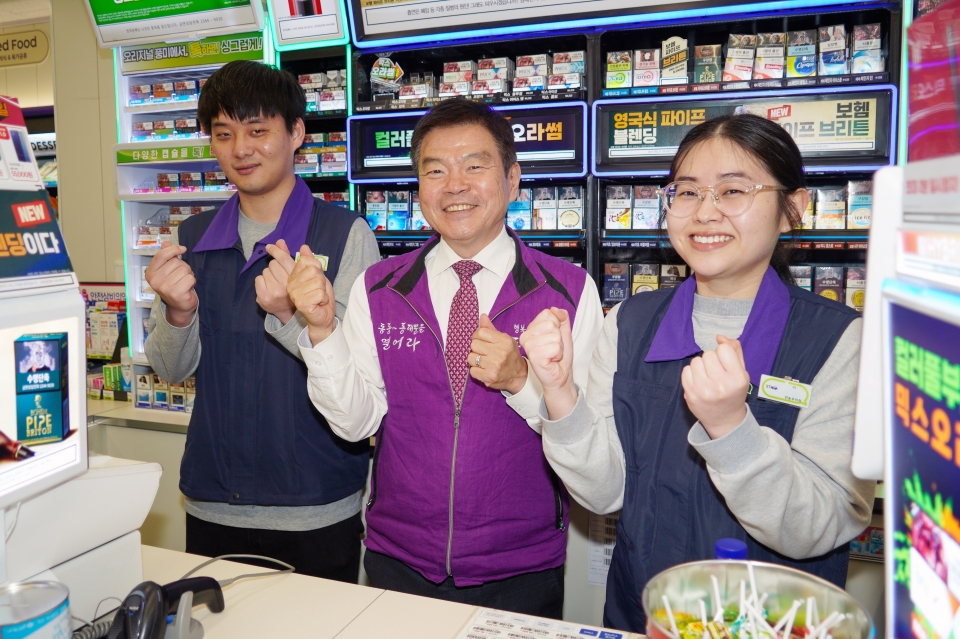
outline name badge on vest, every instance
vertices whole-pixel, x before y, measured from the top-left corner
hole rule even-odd
[[[761,375],[758,393],[759,399],[781,403],[800,408],[808,408],[811,395],[811,385],[802,383],[788,378],[780,378],[767,375]]]
[[[328,267],[328,263],[329,257],[321,254],[314,254],[314,256],[320,263],[324,271],[326,271]],[[299,261],[300,257],[300,252],[298,251],[295,256],[295,262]]]

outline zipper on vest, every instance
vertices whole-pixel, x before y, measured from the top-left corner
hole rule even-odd
[[[383,444],[384,429],[382,424],[377,437],[373,458],[371,476],[371,485],[370,496],[367,503],[367,508],[371,509],[376,501],[377,495],[377,478],[378,460]]]
[[[451,563],[453,532],[454,518],[454,494],[455,472],[460,422],[461,407],[457,407],[455,414],[454,426],[455,430],[452,459],[449,492],[448,515],[448,540],[446,552],[446,568],[448,576],[452,576],[452,567]]]
[[[455,431],[451,465],[448,505],[448,541],[445,556],[446,569],[448,576],[452,576],[452,565],[451,561],[454,518],[453,514],[454,496],[455,472],[460,424],[460,417],[462,406],[462,400],[459,406],[456,402],[456,397],[449,371],[444,362],[444,367],[447,377],[452,399],[456,408],[454,424]],[[387,287],[395,292],[405,301],[424,323],[434,336],[438,344],[443,352],[443,342],[417,308],[402,293],[391,287]],[[467,385],[464,385],[464,398]]]
[[[563,519],[563,510],[562,497],[560,489],[560,479],[551,467],[550,472],[551,480],[553,485],[555,502],[555,528],[561,531],[565,530]]]

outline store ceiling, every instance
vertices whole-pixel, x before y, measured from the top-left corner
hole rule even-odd
[[[48,21],[51,14],[50,0],[0,0],[0,28],[17,25]]]

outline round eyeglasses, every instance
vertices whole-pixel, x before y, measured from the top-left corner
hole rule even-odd
[[[673,182],[658,190],[667,213],[674,218],[685,218],[695,214],[709,191],[715,207],[726,217],[735,217],[743,214],[751,207],[755,194],[760,191],[786,191],[783,187],[763,185],[753,185],[730,179],[711,186],[699,186],[692,182]]]

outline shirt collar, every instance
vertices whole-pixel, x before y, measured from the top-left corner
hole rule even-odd
[[[746,368],[754,385],[758,387],[761,374],[770,374],[785,330],[790,310],[790,293],[773,268],[769,267],[765,273],[749,316],[739,339],[742,346]],[[677,288],[669,307],[660,324],[644,361],[648,363],[679,360],[698,354],[702,350],[695,342],[692,317],[696,281],[695,277],[690,277]]]
[[[471,259],[500,278],[505,278],[508,272],[510,259],[515,256],[514,242],[504,226],[497,237]],[[462,259],[441,237],[431,262],[427,266],[428,277],[434,277]]]
[[[313,196],[309,188],[301,178],[297,177],[294,187],[285,204],[276,228],[257,243],[249,259],[241,271],[241,274],[266,254],[265,245],[274,244],[280,239],[284,239],[291,252],[296,253],[306,240],[313,204]],[[229,249],[235,246],[239,240],[238,224],[239,220],[239,195],[235,193],[220,209],[194,248],[194,252]]]

